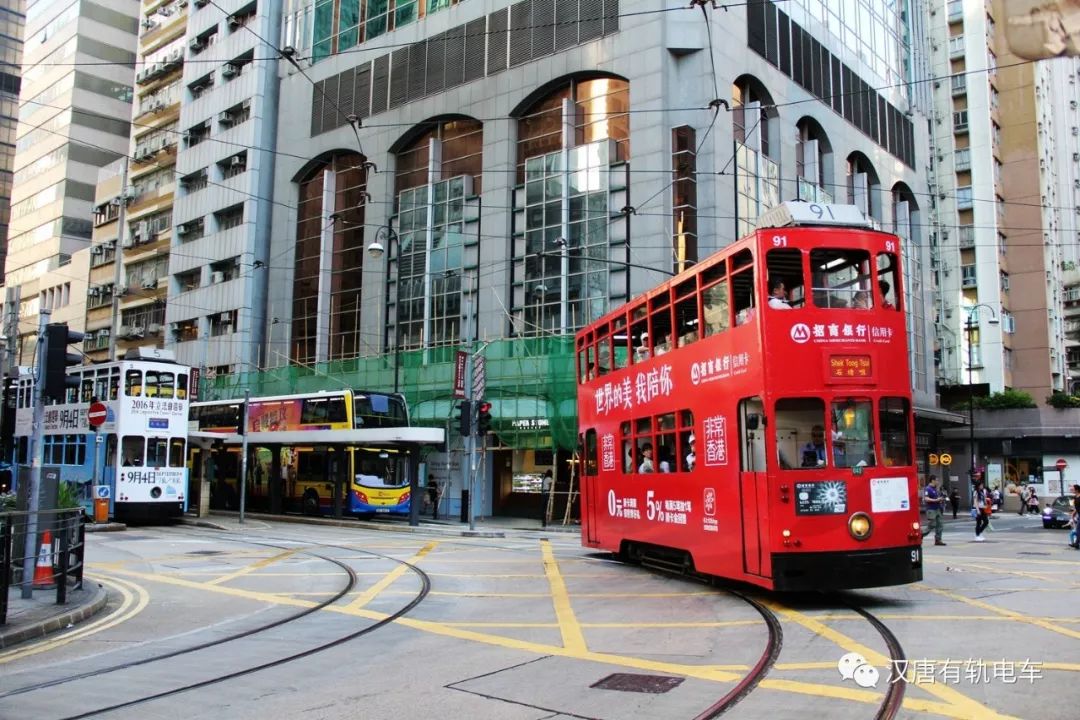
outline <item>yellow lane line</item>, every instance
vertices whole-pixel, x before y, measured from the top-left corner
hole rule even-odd
[[[399,564],[370,588],[360,594],[347,608],[352,609],[358,609],[363,607],[385,590],[409,569],[407,565]],[[438,541],[431,541],[417,551],[415,555],[406,562],[410,563],[417,563],[429,553],[438,545]]]
[[[1067,566],[1075,568],[1075,561],[1065,560],[1048,560],[1008,557],[982,556],[950,556],[944,559],[932,559],[931,562],[939,562],[945,564],[956,564],[955,561],[960,560],[980,562],[1007,563],[1018,563],[1026,565],[1054,565]]]
[[[118,607],[103,618],[78,626],[72,631],[57,637],[49,638],[27,647],[22,647],[0,654],[0,664],[2,664],[57,648],[113,627],[134,617],[147,607],[150,597],[148,591],[137,584],[112,578],[97,577],[93,580],[110,587],[120,593],[122,600]],[[91,578],[87,575],[83,582],[89,582]]]
[[[868,690],[862,690],[847,686],[836,686],[770,678],[764,678],[758,687],[785,692],[852,701],[875,705],[879,705],[884,697],[881,693]],[[903,703],[904,708],[920,712],[934,714],[959,720],[970,720],[994,717],[1001,717],[991,714],[972,714],[971,710],[959,708],[949,704],[905,696]],[[835,662],[830,665],[835,669]]]
[[[300,548],[285,551],[273,556],[258,561],[236,571],[209,581],[210,585],[222,584],[251,573],[288,558],[300,552]]]
[[[875,667],[893,668],[891,659],[830,627],[810,616],[782,605],[774,601],[763,602],[774,611],[819,636],[834,643],[848,652],[857,652]],[[950,687],[934,683],[911,682],[913,684],[938,698],[963,713],[965,717],[977,717],[981,720],[1006,717],[975,701]]]
[[[944,597],[994,613],[1000,616],[1027,623],[1076,639],[1080,639],[1080,631],[1058,626],[1058,625],[1011,610],[995,606],[989,603],[963,596],[946,590],[915,584],[915,588],[940,595]]]
[[[560,572],[558,563],[554,556],[550,543],[546,540],[541,540],[541,551],[545,573],[547,577],[553,605],[564,645],[567,649],[580,652],[587,652],[587,647],[583,633],[575,615],[564,580]]]
[[[214,585],[204,582],[198,582],[160,573],[151,573],[122,569],[113,572],[117,574],[175,586],[198,590],[209,591],[233,597],[304,608],[316,607],[317,603],[286,596],[281,596],[270,593],[246,590],[227,586]]]

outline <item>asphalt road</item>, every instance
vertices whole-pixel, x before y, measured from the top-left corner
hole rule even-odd
[[[974,544],[969,519],[948,522],[945,547],[925,546],[925,580],[917,585],[827,596],[791,596],[709,585],[627,565],[581,548],[575,535],[522,533],[499,539],[261,523],[237,533],[180,526],[89,536],[91,575],[110,590],[110,607],[88,623],[0,654],[0,718],[312,718],[501,718],[695,718],[727,697],[726,718],[872,718],[878,715],[894,680],[906,677],[895,718],[1076,718],[1080,701],[1080,616],[1076,611],[1080,554],[1065,547],[1066,531],[1043,530],[1038,518],[998,517],[986,542]],[[890,660],[889,632],[899,641],[904,661]],[[748,675],[757,678],[732,705],[730,695]],[[777,654],[757,676],[771,637]],[[777,618],[780,632],[771,636],[763,614]]]

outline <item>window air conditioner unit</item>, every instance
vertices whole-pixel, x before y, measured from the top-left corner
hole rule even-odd
[[[142,281],[142,289],[157,289],[157,282],[156,278],[147,278]]]
[[[138,239],[133,235],[128,236],[123,239],[122,246],[125,249],[129,249],[133,247]]]
[[[230,29],[234,30],[240,27],[243,23],[243,19],[238,16],[234,15],[230,15],[228,19],[228,24]]]
[[[233,122],[233,118],[232,114],[228,111],[223,111],[219,113],[218,118],[219,123],[227,125],[231,125]]]
[[[129,326],[123,325],[119,327],[117,335],[121,338],[126,338],[131,337],[132,333],[132,328]]]
[[[218,284],[224,282],[224,272],[220,271],[216,271],[211,273],[211,284]]]
[[[189,227],[185,222],[176,226],[175,233],[180,236],[186,235],[189,231]]]
[[[149,31],[156,27],[157,23],[153,20],[149,18],[144,18],[141,22],[141,27],[145,30]]]
[[[150,112],[157,113],[162,112],[166,107],[165,102],[161,100],[157,100],[149,108]]]
[[[91,255],[100,255],[103,253],[103,249],[101,245],[96,245],[91,248]]]
[[[245,159],[240,156],[235,156],[230,159],[230,166],[235,168],[236,167],[243,167],[245,163]]]
[[[222,75],[227,78],[233,77],[239,72],[239,68],[235,65],[231,63],[227,63],[222,66]]]
[[[145,329],[140,326],[135,326],[130,329],[132,337],[142,337],[145,333]]]
[[[231,324],[232,321],[231,314],[227,311],[218,314],[218,321],[223,324]]]
[[[161,333],[162,329],[162,324],[158,323],[152,323],[148,325],[148,330],[149,334],[156,335]]]
[[[198,53],[202,51],[205,47],[205,43],[202,39],[197,37],[193,37],[189,42],[189,49],[194,53]]]
[[[88,296],[93,297],[97,297],[101,295],[101,290],[98,286],[94,286],[89,288],[88,292]]]

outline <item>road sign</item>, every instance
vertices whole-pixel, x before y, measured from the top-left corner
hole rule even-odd
[[[939,456],[934,453],[930,453],[928,457],[929,464],[932,466],[938,465],[939,461]]]
[[[946,466],[951,465],[952,459],[951,454],[946,453],[942,453],[939,457],[939,461],[942,466]]]
[[[485,356],[477,354],[474,357],[473,381],[472,396],[475,399],[482,399],[486,389],[486,369]]]
[[[453,398],[463,399],[466,397],[465,392],[465,369],[468,358],[468,352],[459,350],[456,354],[453,393]]]
[[[93,496],[96,499],[110,499],[111,489],[109,485],[98,485],[94,487]]]
[[[87,414],[87,422],[93,427],[101,426],[105,421],[107,417],[107,406],[99,402],[95,402],[90,405]]]
[[[1060,458],[1056,461],[1055,465],[1058,471],[1062,471],[1067,468],[1068,464],[1064,458]]]

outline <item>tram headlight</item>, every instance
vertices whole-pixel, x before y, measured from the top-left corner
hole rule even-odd
[[[859,512],[854,514],[849,518],[848,525],[849,532],[854,539],[861,541],[868,539],[872,532],[872,522],[870,516],[863,512]]]

